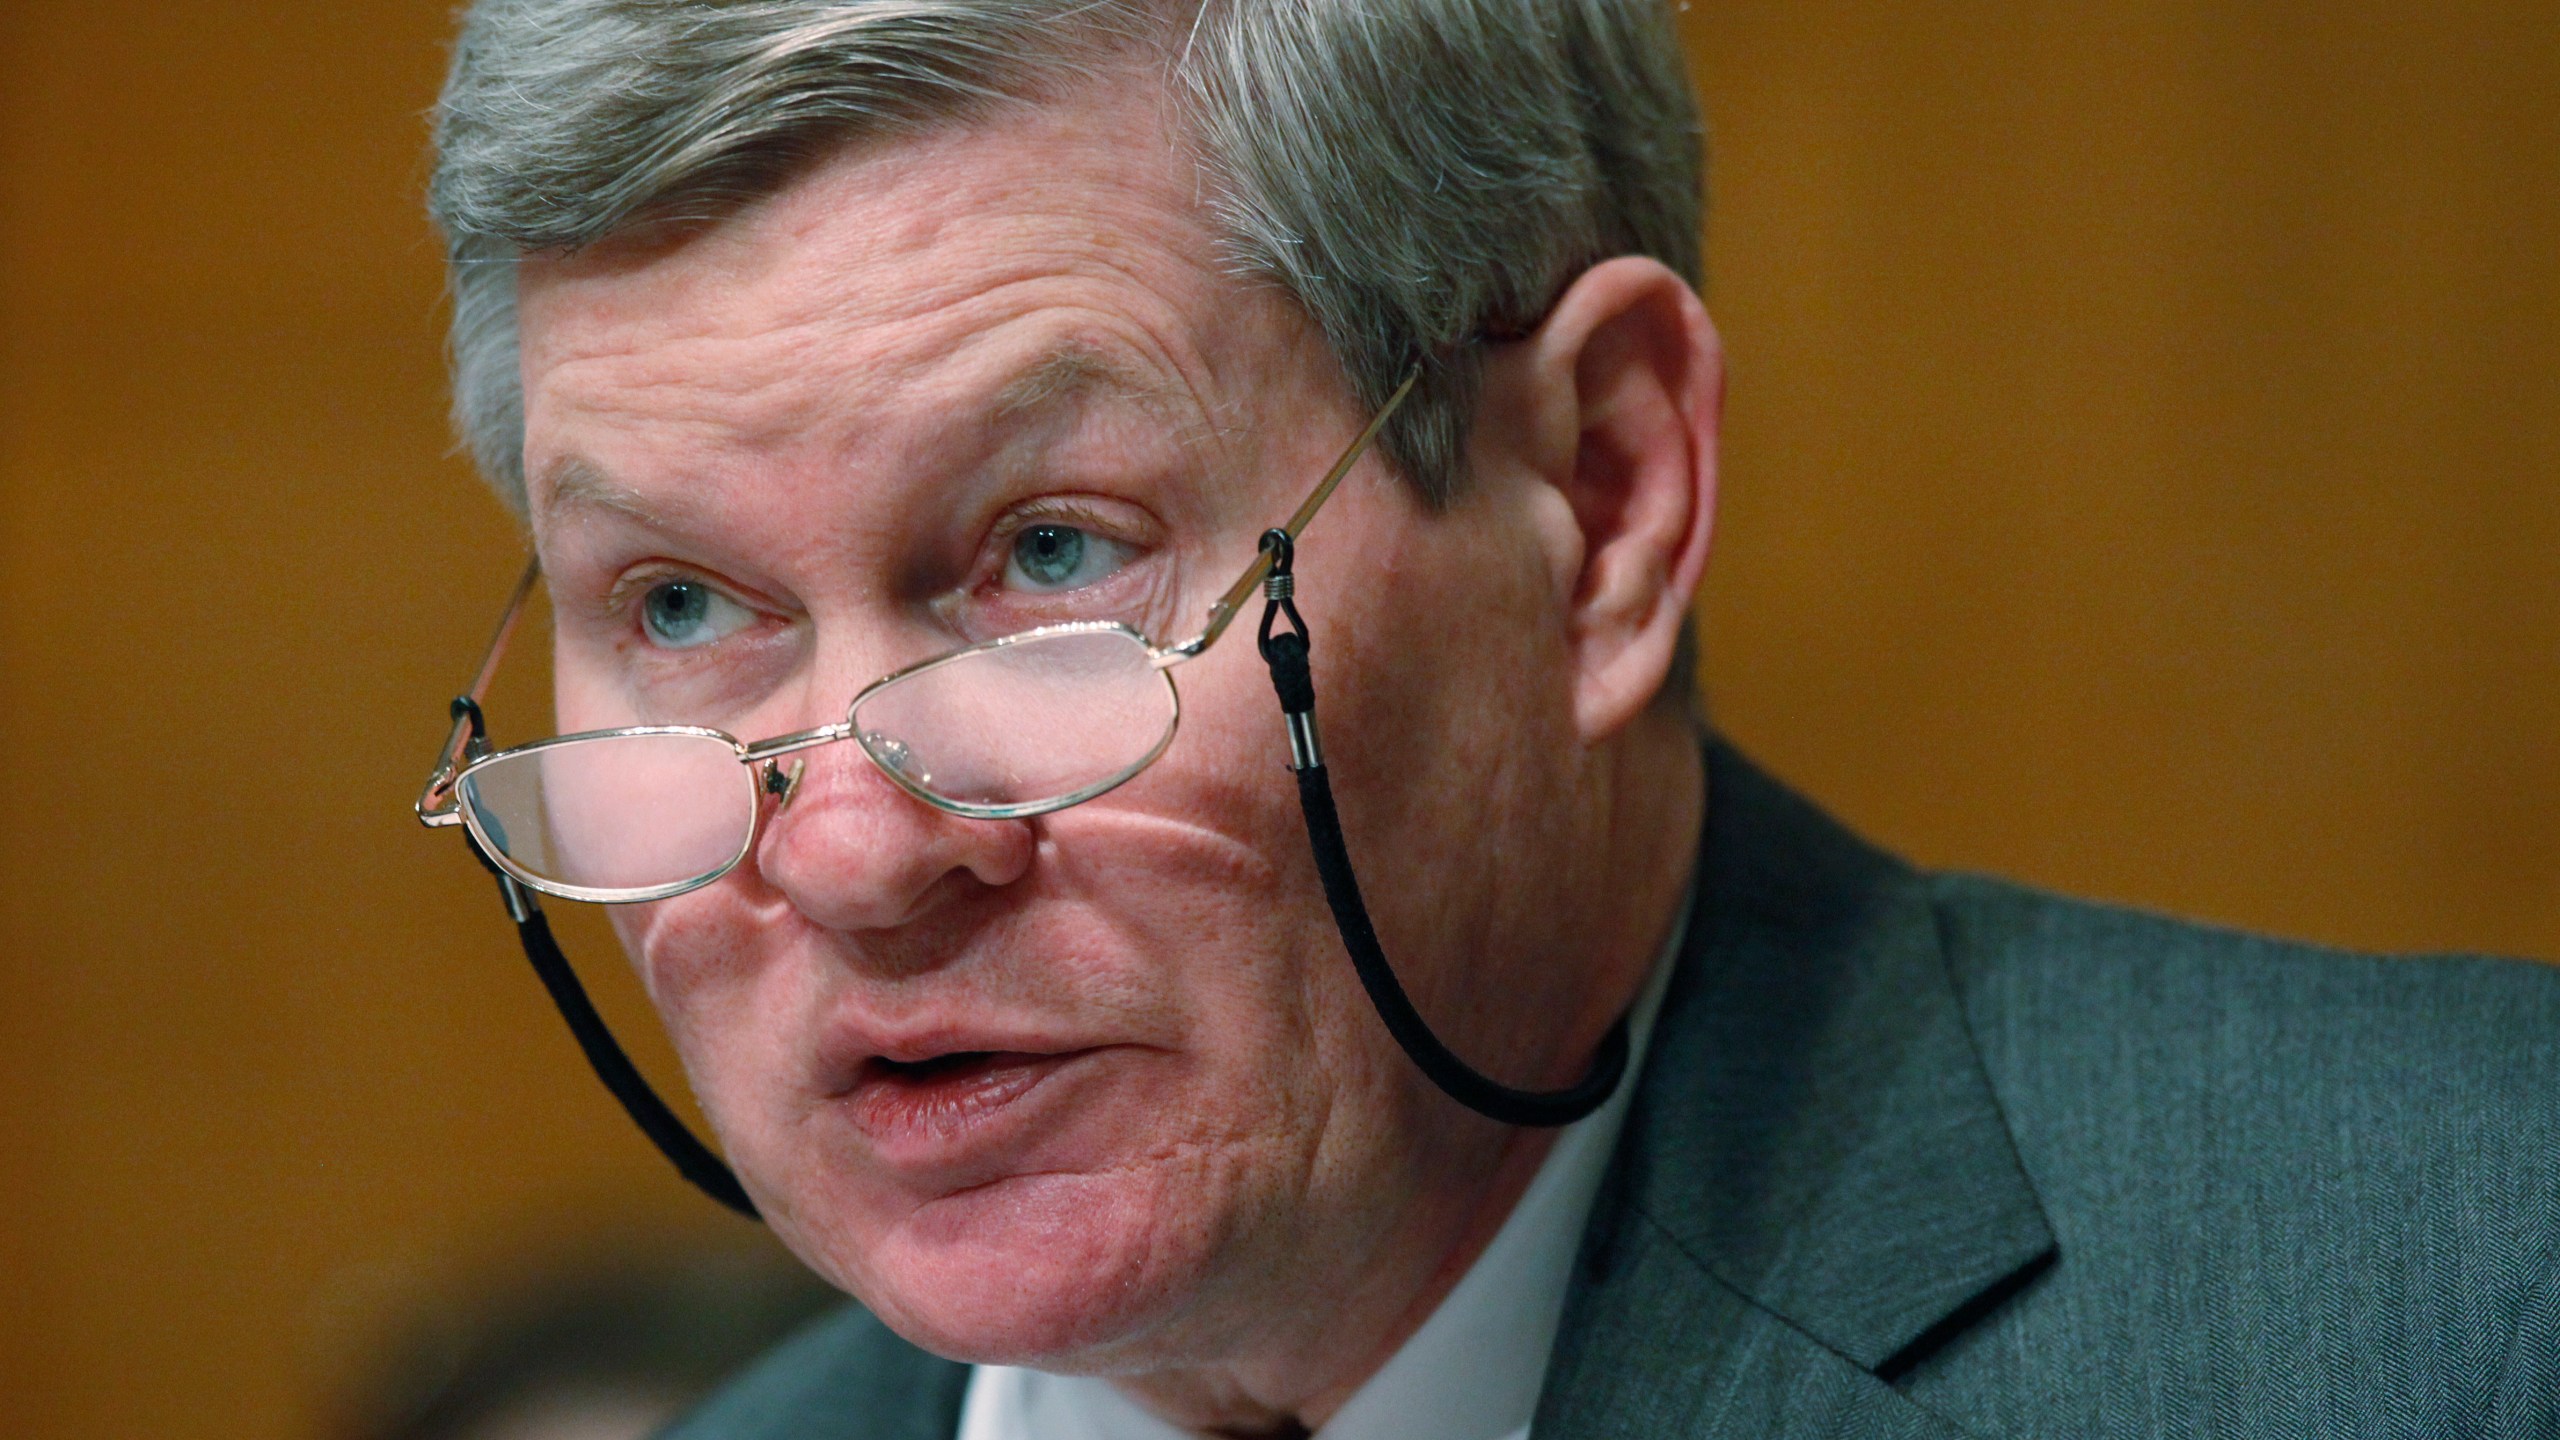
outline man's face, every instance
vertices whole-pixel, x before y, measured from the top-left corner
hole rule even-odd
[[[1284,1306],[1317,1322],[1381,1272],[1426,1265],[1527,1140],[1466,1116],[1413,1075],[1361,998],[1313,875],[1275,699],[1244,635],[1176,671],[1184,714],[1170,750],[1138,779],[1096,801],[1024,822],[944,816],[897,790],[850,745],[824,746],[736,872],[688,896],[615,914],[730,1157],[779,1235],[911,1338],[952,1356],[1114,1369],[1217,1354]],[[690,236],[528,261],[520,279],[530,504],[554,611],[561,730],[656,722],[711,724],[748,740],[836,721],[869,679],[966,643],[1066,619],[1121,619],[1160,642],[1185,636],[1362,423],[1315,332],[1293,305],[1225,274],[1198,212],[1196,175],[1141,96],[1122,93],[837,156],[765,203]],[[1372,457],[1306,533],[1299,565],[1329,754],[1372,909],[1409,988],[1451,1041],[1519,1083],[1559,1083],[1577,1069],[1557,1024],[1584,1006],[1574,975],[1520,963],[1555,948],[1575,884],[1571,709],[1555,628],[1554,500],[1481,455],[1478,482],[1455,508],[1433,514]]]

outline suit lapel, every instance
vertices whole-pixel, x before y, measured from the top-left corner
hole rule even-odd
[[[1903,1397],[1888,1381],[2040,1272],[2054,1241],[2017,1159],[1949,980],[1932,908],[1918,876],[1856,840],[1722,746],[1710,744],[1710,805],[1695,917],[1582,1259],[1534,1432],[1539,1440],[1637,1436],[1960,1435]]]
[[[1883,1381],[1713,1278],[1660,1228],[1629,1209],[1600,1257],[1586,1253],[1596,1272],[1570,1303],[1531,1434],[1535,1440],[1669,1440],[1673,1437],[1858,1437],[1864,1440],[1961,1440],[1962,1432],[1907,1400]]]

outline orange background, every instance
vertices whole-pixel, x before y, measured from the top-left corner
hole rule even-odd
[[[1735,357],[1725,517],[1706,610],[1713,705],[1744,743],[1869,832],[1920,858],[2354,945],[2560,953],[2560,32],[2546,3],[2210,7],[1869,4],[1699,5],[1685,16],[1718,150],[1710,296]],[[0,1434],[41,1439],[316,1436],[328,1387],[392,1313],[484,1266],[606,1221],[727,1225],[679,1188],[593,1086],[515,955],[488,884],[451,838],[420,833],[404,813],[518,550],[511,524],[450,455],[442,418],[438,254],[416,204],[447,5],[308,0],[217,6],[27,2],[0,13],[0,829]],[[604,999],[634,1029],[640,1004],[626,981]]]

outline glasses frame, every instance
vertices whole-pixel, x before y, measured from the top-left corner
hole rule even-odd
[[[451,729],[414,809],[420,823],[430,828],[464,826],[482,857],[516,883],[543,894],[588,903],[641,903],[672,898],[719,881],[752,853],[767,812],[762,796],[775,795],[786,802],[798,777],[779,768],[781,756],[852,738],[858,750],[900,789],[937,810],[971,819],[1008,820],[1049,813],[1094,799],[1140,774],[1166,751],[1178,730],[1182,704],[1170,670],[1202,654],[1227,630],[1271,570],[1276,550],[1266,544],[1237,580],[1212,604],[1202,631],[1174,645],[1159,645],[1131,626],[1115,621],[1079,621],[1039,627],[957,648],[888,673],[862,687],[847,705],[843,721],[748,743],[715,728],[682,724],[613,727],[550,737],[499,750],[489,748],[482,704],[540,572],[539,557],[527,561],[468,689],[450,704]],[[1163,675],[1173,708],[1160,739],[1144,756],[1115,774],[1063,796],[1011,805],[974,805],[933,794],[862,744],[851,719],[866,699],[902,680],[992,650],[1079,632],[1123,634],[1143,647],[1154,670]],[[718,740],[732,748],[750,788],[751,815],[738,852],[713,871],[679,882],[639,889],[576,886],[529,873],[494,842],[462,789],[472,774],[493,764],[559,747],[614,737],[684,736]],[[1419,366],[1409,371],[1285,524],[1277,528],[1293,543],[1405,401],[1421,377]]]

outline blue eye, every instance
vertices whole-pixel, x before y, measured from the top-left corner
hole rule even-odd
[[[721,639],[743,627],[753,617],[745,608],[700,582],[670,581],[653,586],[644,597],[642,623],[651,640],[668,649],[691,649]]]
[[[1006,582],[1017,588],[1034,591],[1062,591],[1090,585],[1108,577],[1126,563],[1127,547],[1072,526],[1047,522],[1026,527],[1014,536],[1006,569]]]

